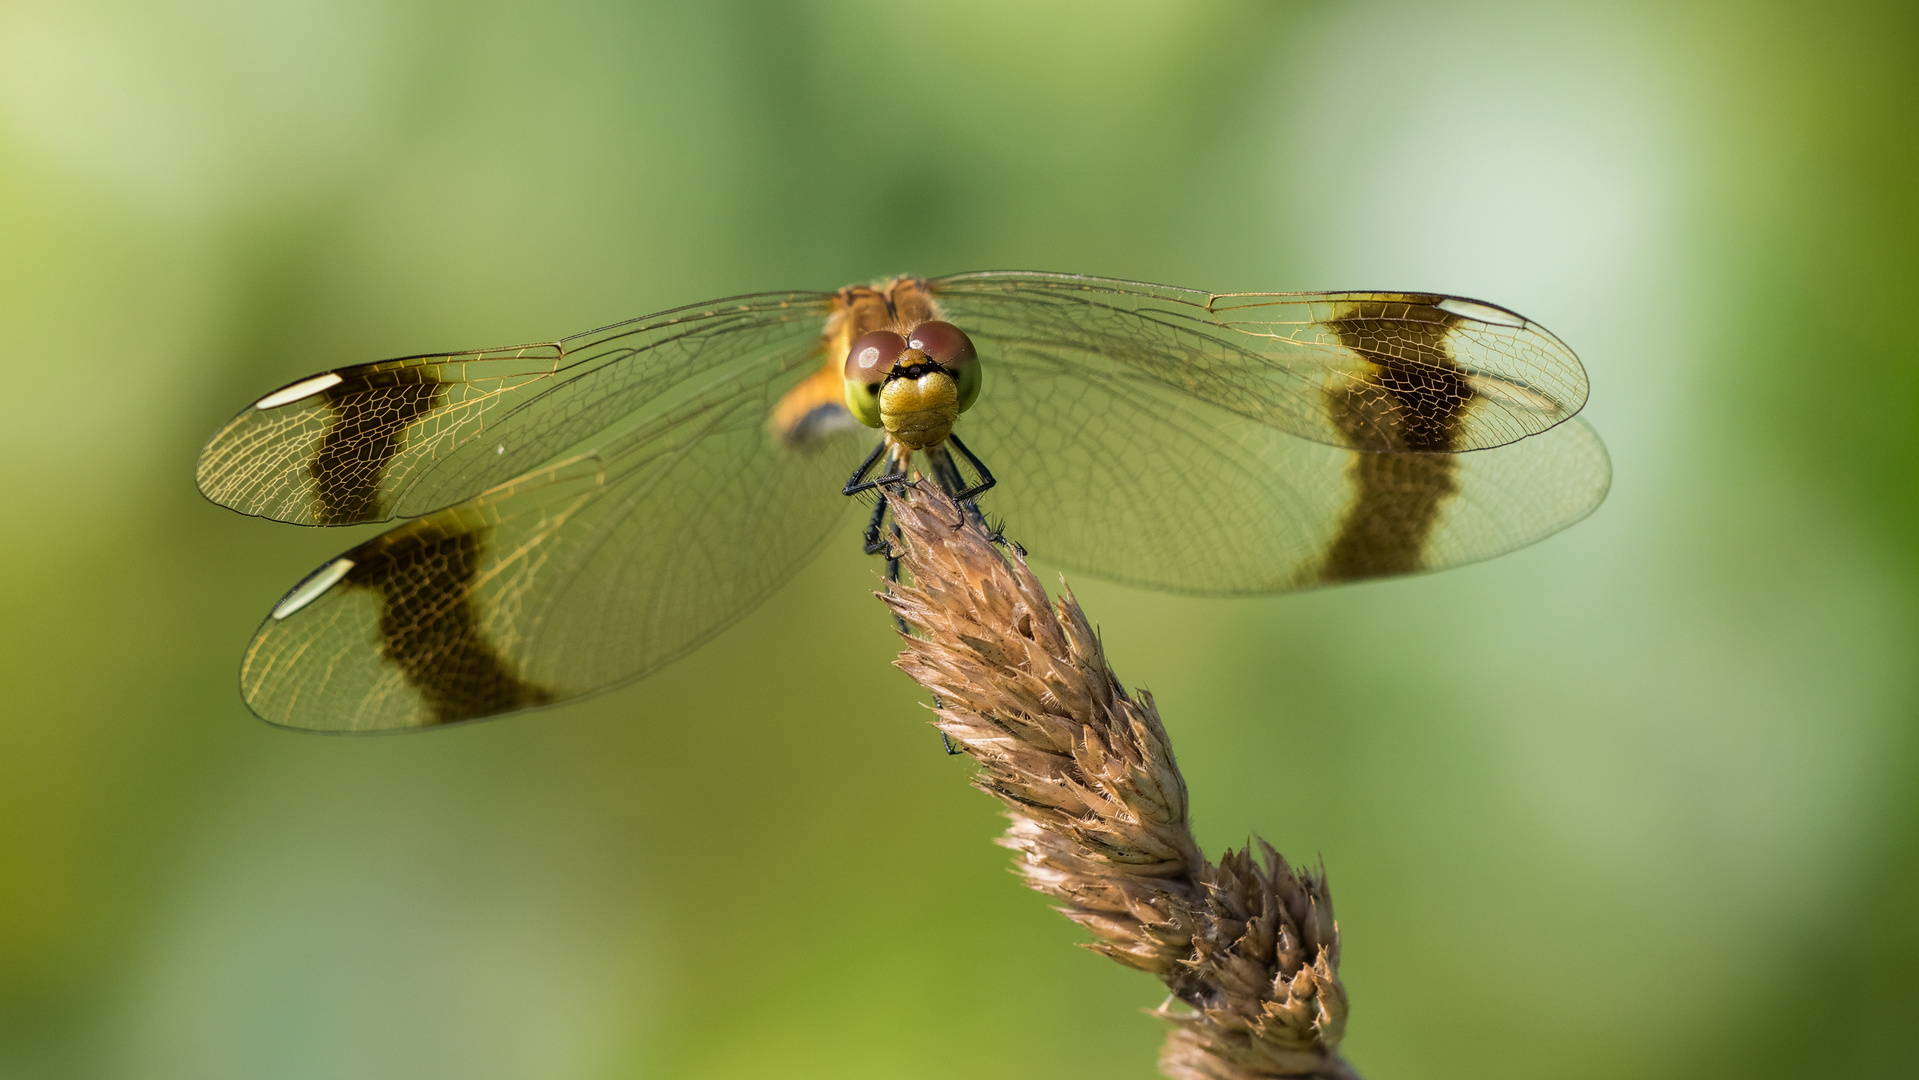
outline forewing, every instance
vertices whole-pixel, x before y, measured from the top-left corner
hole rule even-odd
[[[415,516],[450,506],[547,463],[593,447],[705,374],[816,334],[831,302],[825,293],[796,292],[744,296],[651,315],[557,342],[490,350],[417,356],[335,369],[283,387],[245,409],[213,436],[201,454],[196,477],[207,498],[240,512],[300,524],[339,525]]]
[[[809,343],[729,368],[667,395],[669,399],[590,453],[532,473],[457,505],[411,521],[343,554],[294,590],[256,634],[242,668],[242,693],[255,712],[275,724],[326,730],[386,730],[456,723],[572,699],[642,676],[688,652],[758,604],[818,550],[849,502],[837,492],[863,441],[850,431],[831,432],[796,449],[769,429],[769,414],[782,393],[808,376],[817,352]]]
[[[975,339],[988,366],[1013,353],[1047,357],[1062,367],[1152,385],[1186,395],[1266,426],[1330,446],[1371,451],[1452,453],[1500,446],[1549,429],[1578,412],[1588,395],[1584,371],[1573,353],[1546,330],[1503,308],[1462,298],[1416,293],[1217,294],[1108,279],[1022,272],[957,275],[930,282],[946,316]]]
[[[1118,365],[1095,366],[1051,350],[1014,348],[991,357],[982,397],[961,421],[962,436],[1001,481],[980,502],[989,515],[1003,520],[1006,534],[1049,562],[1120,581],[1205,595],[1264,594],[1429,570],[1484,559],[1538,540],[1588,515],[1603,499],[1610,482],[1610,463],[1596,433],[1579,419],[1509,446],[1472,454],[1362,452],[1305,440]]]

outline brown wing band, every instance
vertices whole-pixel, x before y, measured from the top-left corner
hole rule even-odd
[[[383,519],[379,498],[386,465],[403,450],[404,430],[437,404],[442,384],[422,367],[375,372],[341,382],[322,393],[334,416],[309,467],[318,504],[318,525],[339,525]]]
[[[1456,493],[1456,449],[1474,393],[1455,363],[1447,338],[1456,318],[1434,305],[1436,297],[1425,303],[1371,300],[1355,304],[1329,325],[1343,345],[1374,365],[1363,380],[1328,392],[1332,420],[1353,445],[1388,446],[1390,451],[1357,453],[1348,470],[1355,496],[1319,571],[1323,581],[1345,581],[1413,572],[1421,568],[1425,548],[1445,502]]]
[[[486,530],[448,533],[421,520],[372,540],[348,554],[356,562],[345,578],[349,584],[371,590],[380,596],[381,612],[378,624],[382,657],[397,665],[422,698],[436,724],[453,723],[554,701],[553,691],[520,678],[485,637],[472,599]]]

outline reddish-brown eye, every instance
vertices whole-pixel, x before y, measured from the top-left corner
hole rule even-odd
[[[849,350],[844,369],[844,378],[850,382],[876,386],[884,381],[887,374],[892,371],[899,356],[907,347],[906,341],[897,333],[882,330],[869,333],[856,340]]]
[[[907,346],[923,351],[931,360],[950,371],[955,371],[975,360],[977,355],[974,347],[967,335],[951,323],[940,321],[928,321],[915,326],[907,337]]]

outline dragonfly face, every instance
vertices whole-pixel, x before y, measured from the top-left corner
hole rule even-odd
[[[1458,565],[1526,545],[1585,516],[1603,499],[1611,474],[1602,443],[1575,414],[1586,400],[1585,374],[1568,348],[1523,316],[1477,301],[1420,293],[1219,294],[1081,276],[1009,272],[895,280],[836,291],[758,294],[663,312],[552,343],[393,359],[327,371],[265,395],[217,432],[202,454],[197,478],[208,498],[244,513],[317,526],[402,519],[393,529],[328,561],[279,602],[248,648],[241,675],[247,704],[272,723],[327,730],[383,730],[455,723],[576,698],[657,671],[752,609],[812,556],[834,531],[847,503],[834,491],[872,445],[900,470],[921,453],[939,478],[962,411],[966,440],[999,477],[989,507],[1028,550],[1059,565],[1149,587],[1219,595],[1271,593]]]
[[[844,365],[845,400],[853,415],[868,427],[884,428],[892,439],[911,451],[935,447],[949,435],[957,418],[977,400],[983,379],[975,348],[965,334],[949,322],[929,321],[899,332],[887,328],[864,334],[849,348]]]

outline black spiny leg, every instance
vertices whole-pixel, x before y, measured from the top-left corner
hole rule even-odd
[[[886,566],[886,578],[888,585],[888,593],[892,592],[892,587],[898,585],[900,578],[900,559],[894,550],[889,549],[887,553]],[[900,633],[904,636],[911,636],[910,627],[902,617],[895,612],[893,617]],[[896,523],[892,530],[896,541],[900,536],[900,531]]]
[[[882,492],[878,497],[864,534],[864,553],[870,555],[883,553],[887,555],[889,580],[896,580],[897,557],[894,553],[894,548],[881,538],[888,504],[887,496]]]
[[[886,484],[906,479],[904,471],[881,476],[871,480],[863,479],[888,449],[888,442],[883,436],[881,441],[863,462],[843,487],[842,494],[850,497],[864,491],[874,489]]]
[[[996,479],[976,455],[954,434],[949,434],[947,439],[967,460],[974,468],[979,478],[979,482],[954,495],[956,500],[970,500],[996,486]]]
[[[958,449],[973,466],[980,477],[979,483],[969,485],[944,444],[929,448],[925,452],[933,476],[943,490],[959,504],[966,517],[981,528],[987,527],[974,497],[996,485],[996,480],[973,453],[950,434],[946,441]]]

